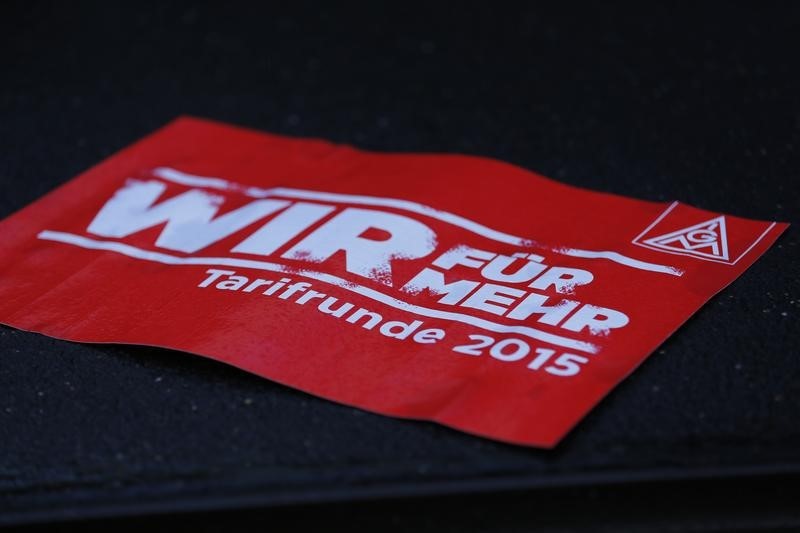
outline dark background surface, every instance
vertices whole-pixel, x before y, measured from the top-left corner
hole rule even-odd
[[[453,7],[412,6],[260,5],[225,3],[210,6],[18,2],[0,6],[0,217],[12,212],[180,114],[192,114],[281,134],[319,137],[372,150],[457,152],[498,158],[575,185],[653,200],[680,200],[707,209],[755,218],[798,222],[800,153],[800,3],[625,4]],[[0,523],[136,515],[138,524],[187,522],[200,529],[252,520],[293,525],[435,530],[603,527],[611,529],[773,527],[799,527],[800,399],[797,320],[800,315],[800,263],[797,228],[793,227],[748,272],[708,304],[590,414],[554,452],[496,444],[431,424],[391,419],[323,401],[214,362],[176,352],[138,347],[77,345],[0,326]],[[153,518],[151,512],[229,510],[192,517]]]

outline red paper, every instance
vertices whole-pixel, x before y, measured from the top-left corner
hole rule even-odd
[[[324,398],[389,415],[435,421],[474,434],[525,445],[551,447],[703,303],[737,277],[772,244],[787,225],[707,212],[684,204],[648,202],[571,187],[498,161],[459,155],[378,154],[320,141],[275,136],[183,117],[91,169],[0,223],[0,322],[72,341],[144,344],[179,349],[219,360]]]

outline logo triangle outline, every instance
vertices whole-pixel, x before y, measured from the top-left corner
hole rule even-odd
[[[721,215],[700,223],[644,240],[643,243],[666,251],[676,252],[714,260],[729,261],[726,225],[725,217]]]

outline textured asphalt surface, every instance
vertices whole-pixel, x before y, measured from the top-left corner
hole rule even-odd
[[[288,135],[320,137],[372,150],[463,153],[498,158],[575,185],[652,200],[680,200],[700,207],[752,218],[800,222],[800,72],[800,4],[629,4],[504,7],[352,6],[346,11],[332,3],[284,7],[224,2],[216,5],[10,2],[0,8],[0,216],[6,216],[114,152],[184,113]],[[554,452],[493,443],[428,423],[391,419],[327,402],[211,361],[171,351],[138,347],[73,344],[0,326],[0,523],[137,516],[133,524],[187,523],[200,530],[252,520],[315,527],[339,524],[373,530],[558,529],[800,527],[796,498],[800,471],[800,245],[795,225],[748,272],[709,303],[593,411]],[[204,515],[153,516],[180,511],[205,511]]]

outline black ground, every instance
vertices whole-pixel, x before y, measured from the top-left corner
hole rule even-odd
[[[321,137],[373,150],[458,152],[499,158],[576,185],[653,200],[678,199],[707,209],[756,218],[800,222],[800,72],[800,3],[779,3],[547,4],[531,7],[404,4],[396,7],[313,5],[117,3],[9,3],[0,4],[0,217],[10,214],[93,164],[181,114],[192,114],[288,135]],[[793,226],[759,262],[686,324],[552,452],[496,444],[430,424],[390,419],[326,402],[207,360],[170,351],[134,347],[77,345],[0,327],[0,523],[137,516],[111,525],[191,524],[202,531],[255,521],[319,528],[338,525],[370,530],[559,529],[600,527],[605,529],[799,527],[800,381],[800,258],[797,229]],[[206,510],[206,514],[165,518],[151,513]],[[110,524],[93,522],[82,527],[106,528]]]

